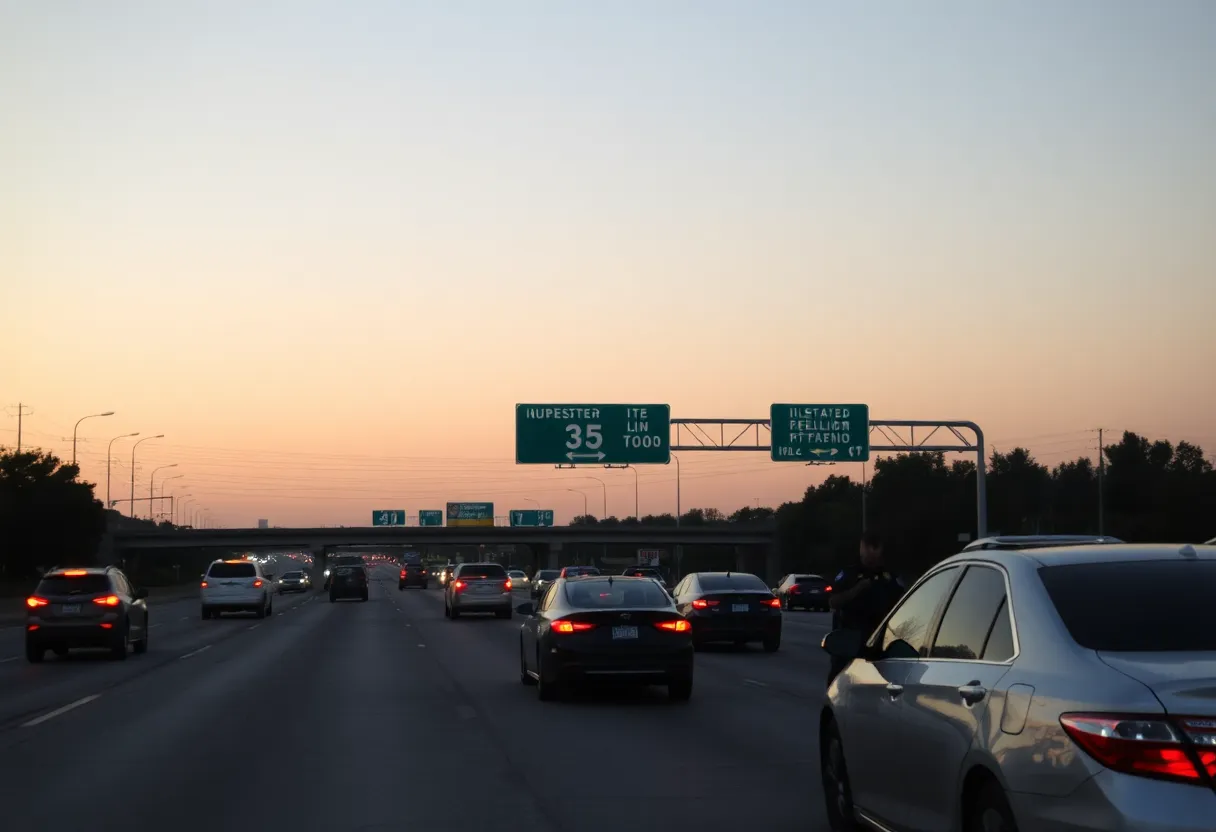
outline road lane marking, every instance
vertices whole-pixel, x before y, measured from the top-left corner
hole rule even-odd
[[[746,684],[762,687],[768,687],[767,683],[752,679],[746,678],[742,680]]]
[[[7,657],[0,660],[0,664],[9,662],[16,661],[18,657],[14,656],[12,657]]]
[[[87,696],[33,719],[22,724],[21,727],[26,728],[34,727],[65,713],[87,704],[99,698],[100,694]]]
[[[281,616],[285,614],[284,612],[280,612],[276,614],[279,616]]]
[[[247,627],[247,630],[252,630],[257,628],[261,624],[254,624]]]
[[[427,646],[425,645],[426,644],[420,643],[416,645],[420,648],[424,648]]]
[[[186,659],[196,655],[208,649],[210,649],[211,645],[205,645],[205,646],[190,652],[179,657],[179,659]]]
[[[192,617],[188,616],[187,617],[183,617],[180,619],[178,620],[184,621],[191,620]]]

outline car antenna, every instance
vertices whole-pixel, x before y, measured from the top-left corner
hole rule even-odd
[[[610,586],[613,584],[613,578],[610,574],[610,576],[608,576],[608,582]]]

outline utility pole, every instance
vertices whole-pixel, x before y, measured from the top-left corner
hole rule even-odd
[[[23,433],[23,416],[28,409],[32,415],[33,411],[28,408],[22,403],[16,404],[18,420],[16,450],[17,454],[21,452]]]
[[[1104,460],[1103,428],[1097,429],[1098,437],[1098,447],[1099,461],[1097,482],[1098,488],[1098,533],[1100,537],[1104,534],[1104,471],[1105,467]]]

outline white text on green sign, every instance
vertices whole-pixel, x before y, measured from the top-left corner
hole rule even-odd
[[[868,405],[858,404],[773,404],[770,409],[770,454],[772,460],[805,462],[824,461],[867,461],[870,453]]]

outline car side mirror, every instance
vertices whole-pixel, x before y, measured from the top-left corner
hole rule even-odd
[[[134,594],[134,598],[138,600],[145,599],[148,597],[148,590],[142,587],[135,589]]]
[[[885,650],[882,657],[886,659],[916,659],[920,658],[919,651],[906,641],[902,639],[896,639]]]
[[[837,629],[828,633],[821,642],[821,648],[834,657],[845,660],[851,660],[861,657],[864,646],[864,636],[859,630]]]
[[[515,608],[516,613],[525,616],[532,616],[535,612],[535,608],[533,604],[528,602],[518,604]]]

